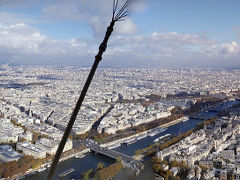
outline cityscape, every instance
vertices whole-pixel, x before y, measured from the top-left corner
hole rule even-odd
[[[179,0],[52,0],[0,0],[0,180],[176,180],[240,180],[240,31],[239,12],[240,0],[203,0],[199,1]]]
[[[65,146],[62,162],[72,161],[87,157],[89,153],[95,152],[101,156],[115,159],[117,162],[121,161],[123,167],[138,174],[143,170],[146,157],[153,157],[153,173],[159,179],[168,177],[175,177],[189,179],[213,178],[224,179],[231,177],[238,178],[240,169],[239,160],[239,108],[239,70],[203,69],[196,68],[174,69],[154,68],[150,69],[142,68],[100,68],[92,84],[74,125],[71,135]],[[68,121],[82,85],[89,69],[71,66],[62,67],[26,66],[13,66],[3,65],[0,72],[1,90],[1,139],[1,150],[0,159],[2,163],[1,172],[3,178],[22,177],[35,179],[36,175],[42,172],[47,172],[52,158],[56,151]],[[126,154],[117,148],[131,147],[138,142],[148,138],[152,139],[147,144],[135,150],[133,154]],[[181,132],[167,133],[171,127],[185,123],[191,123],[191,121],[198,121],[194,126]],[[55,175],[71,177],[72,172],[77,168],[73,167],[68,171]],[[19,163],[28,158],[32,158],[23,169]],[[182,137],[175,143],[165,145],[179,137]],[[75,177],[84,176],[83,172]],[[190,133],[185,137],[185,132]]]

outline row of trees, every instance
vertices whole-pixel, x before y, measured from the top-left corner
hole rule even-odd
[[[204,123],[207,126],[212,123],[218,118],[214,117],[213,117],[208,120],[204,121],[203,121],[197,124],[197,126],[193,129],[187,131],[171,139],[170,139],[164,143],[161,144],[157,143],[153,144],[141,149],[136,150],[135,153],[137,155],[143,154],[146,155],[150,156],[155,154],[158,151],[168,147],[176,143],[184,138],[185,138],[192,134],[192,133],[204,128]]]
[[[94,180],[108,180],[115,176],[116,175],[122,170],[123,166],[121,163],[122,162],[118,162],[105,168],[103,168],[97,171],[94,176]]]
[[[176,107],[172,110],[171,111],[172,115],[168,117],[158,119],[149,123],[147,123],[136,126],[123,130],[118,131],[115,135],[112,135],[104,133],[99,133],[95,130],[96,131],[92,130],[87,132],[83,134],[75,135],[74,138],[82,140],[88,138],[92,138],[96,141],[101,143],[105,143],[116,140],[117,139],[126,137],[134,134],[143,132],[151,129],[174,121],[184,116],[184,114],[187,115],[197,112],[203,108],[207,105],[212,105],[220,102],[221,100],[211,97],[200,97],[195,105],[192,105],[190,109],[186,110],[183,111],[180,107]],[[145,105],[143,106],[148,106],[148,105],[153,103],[158,100],[162,98],[161,97],[156,95],[150,95],[149,97],[151,100],[144,104],[145,103],[141,100],[138,101]],[[131,101],[122,101],[122,103],[129,103],[133,101]]]
[[[220,103],[224,100],[220,99],[219,99],[209,96],[205,97],[201,97],[201,99],[198,99],[196,103],[191,105],[191,108],[185,110],[184,113],[185,114],[190,115],[194,114],[198,112],[206,107],[212,106]]]
[[[138,133],[143,132],[164,124],[171,122],[184,116],[179,110],[179,108],[174,108],[176,109],[172,110],[172,115],[169,117],[165,118],[161,118],[152,122],[143,124],[136,126],[123,130],[118,131],[116,135],[112,135],[105,133],[99,133],[95,130],[91,130],[83,134],[74,135],[74,139],[77,139],[82,140],[88,138],[92,138],[96,141],[102,143],[104,143],[116,140],[117,139],[122,138]],[[124,103],[130,103],[137,102],[142,103],[143,106],[147,106],[155,102],[154,100],[152,101],[146,101],[146,103],[142,100],[122,100],[119,102]],[[155,95],[150,95],[151,99],[157,98],[155,100],[161,98]]]
[[[82,173],[82,180],[88,180],[90,176],[94,175],[93,174],[93,169],[91,168],[92,169],[85,171],[87,172]]]
[[[25,132],[28,130],[25,126],[20,123],[17,123],[16,120],[12,119],[11,121],[13,124],[13,125],[21,127]]]
[[[121,160],[117,160],[116,163],[111,165],[107,167],[105,167],[105,164],[100,162],[100,163],[97,164],[97,169],[95,170],[91,169],[86,171],[82,173],[82,179],[85,180],[91,179],[98,180],[106,180],[110,179],[115,176],[115,175],[119,173],[119,172],[123,167],[121,163]]]
[[[96,142],[100,142],[100,143],[104,142],[104,139],[111,136],[110,134],[104,133],[98,133],[97,130],[90,130],[83,134],[79,134],[72,136],[73,139],[82,140],[87,139],[85,138],[90,138],[95,140]]]
[[[122,138],[126,137],[139,133],[149,130],[162,125],[176,120],[184,116],[182,115],[184,114],[174,114],[169,117],[158,119],[154,121],[147,123],[132,127],[124,130],[120,130],[114,135],[108,135],[105,137],[103,139],[104,142],[108,142],[116,140]]]
[[[87,132],[83,134],[74,135],[73,139],[83,140],[87,138],[92,138],[96,141],[102,143],[104,143],[116,140],[122,138],[127,137],[134,134],[143,132],[154,128],[162,125],[176,120],[184,116],[183,114],[174,114],[169,117],[158,119],[149,123],[147,123],[136,126],[123,130],[118,131],[115,135],[113,135],[105,133],[99,133],[96,131],[92,130]]]
[[[182,134],[180,134],[180,135],[168,140],[164,143],[160,144],[161,143],[156,143],[154,144],[141,149],[139,149],[136,151],[135,152],[136,155],[143,154],[148,156],[152,156],[153,155],[158,151],[168,147],[174,144],[180,140],[188,136],[193,133],[193,130],[190,130]]]
[[[17,161],[13,161],[5,163],[0,164],[0,174],[5,178],[11,177],[17,174],[25,173],[28,169],[32,168],[35,169],[41,166],[43,161],[43,160],[38,159],[34,159],[33,156],[30,156],[28,155],[23,157]]]
[[[34,159],[34,157],[29,155],[25,155],[17,161],[13,161],[5,163],[1,163],[0,166],[0,176],[2,176],[5,178],[11,177],[17,174],[21,174],[26,172],[27,170],[31,168],[35,170],[37,170],[41,165],[49,162],[52,161],[53,157],[54,156],[47,156],[46,158],[40,159]],[[75,152],[81,151],[85,149],[85,146],[81,146],[77,148],[75,148],[73,149],[63,153],[61,157],[65,157],[70,155]]]

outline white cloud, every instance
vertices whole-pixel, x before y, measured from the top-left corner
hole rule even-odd
[[[111,19],[112,11],[112,0],[95,0],[91,3],[87,0],[46,0],[43,6],[42,13],[44,20],[63,21],[80,21],[88,24],[93,30],[96,36],[92,39],[73,39],[59,40],[49,38],[28,24],[37,23],[27,16],[20,14],[13,14],[6,12],[0,12],[0,62],[12,61],[14,63],[27,63],[32,64],[40,63],[55,64],[59,63],[64,64],[70,64],[91,65],[94,58],[97,52],[99,43],[102,38]],[[171,32],[163,33],[156,32],[146,35],[137,34],[138,29],[133,19],[128,18],[124,21],[118,22],[115,27],[114,33],[109,42],[109,45],[103,59],[102,64],[109,65],[167,65],[196,65],[194,64],[206,65],[223,64],[221,65],[235,64],[240,64],[237,60],[240,58],[240,49],[237,41],[227,42],[221,44],[214,40],[200,34]],[[24,2],[24,8],[32,6],[28,4],[40,4],[42,8],[42,1],[38,0],[0,0],[0,8],[5,7],[20,7]],[[148,0],[130,0],[131,3],[128,10],[131,12],[139,11],[143,11],[146,7]],[[240,34],[239,27],[236,31]],[[126,1],[120,0],[122,4]]]
[[[106,29],[110,22],[112,14],[112,0],[95,0],[91,2],[88,0],[45,0],[43,5],[40,0],[33,0],[35,1],[27,0],[16,0],[12,1],[6,0],[0,0],[0,7],[16,7],[23,6],[28,8],[32,5],[39,5],[39,8],[42,8],[42,12],[41,21],[72,21],[85,22],[91,27],[93,31],[95,36],[101,36],[105,33]],[[38,21],[32,19],[26,15],[4,12],[0,12],[0,22],[4,23],[8,23],[12,24],[22,22],[29,24],[30,23],[35,23]],[[136,32],[137,28],[136,24],[133,23],[132,19],[128,18],[126,21],[120,22],[116,24],[122,24],[116,26],[116,32],[120,34],[131,34]],[[129,5],[128,10],[132,12],[139,11],[145,9],[147,0],[131,0]],[[126,0],[119,0],[119,7],[121,7]],[[34,16],[31,17],[34,18]]]
[[[45,37],[41,35],[32,28],[22,23],[13,25],[5,26],[1,24],[0,25],[0,46],[8,48],[11,50],[18,50],[26,53],[31,52],[36,52],[38,48],[37,45],[45,39]]]
[[[112,14],[112,0],[96,0],[89,4],[89,0],[67,0],[69,1],[61,0],[57,0],[59,1],[53,0],[55,1],[51,1],[51,4],[43,8],[43,12],[46,18],[50,18],[56,20],[69,20],[82,21],[86,21],[93,30],[95,35],[101,35],[105,33],[107,26],[110,22]],[[127,18],[125,22],[120,22],[121,26],[116,27],[118,33],[123,34],[128,34],[136,32],[137,27],[132,21],[132,20]],[[137,4],[134,10],[140,10],[144,3],[142,0],[133,4]],[[126,1],[120,0],[119,3],[119,8]]]
[[[151,37],[152,41],[157,42],[159,42],[169,44],[172,46],[174,45],[181,46],[182,44],[195,45],[206,45],[213,44],[214,42],[214,41],[198,34],[180,34],[176,32],[172,32],[164,33],[160,34],[156,32],[155,32],[151,34]]]
[[[117,23],[115,28],[117,33],[122,34],[132,34],[136,32],[137,31],[137,27],[132,21],[132,20],[127,18],[127,19],[124,20],[126,21],[121,21]]]
[[[57,63],[64,64],[72,63],[80,59],[79,63],[83,62],[82,58],[87,57],[85,56],[94,57],[93,53],[90,41],[79,41],[75,39],[65,40],[61,40],[51,39],[38,32],[37,30],[28,25],[21,23],[10,25],[5,25],[0,23],[0,62],[6,62],[6,57],[8,61],[13,63],[28,64],[40,64],[44,63],[51,64]]]
[[[150,65],[183,65],[181,66],[201,64],[199,65],[218,64],[226,65],[229,64],[236,64],[236,59],[240,58],[239,47],[236,41],[219,45],[213,40],[198,34],[182,34],[174,32],[162,33],[155,32],[148,35],[113,35],[110,40],[108,48],[103,58],[102,65],[137,65]],[[61,40],[51,39],[41,33],[36,29],[23,23],[8,25],[0,24],[0,62],[6,62],[6,56],[9,62],[21,64],[68,64],[91,65],[98,49],[99,41],[95,39],[75,39]]]
[[[222,48],[221,48],[220,52],[224,54],[235,54],[239,52],[239,47],[237,43],[238,42],[233,41],[230,43],[226,43],[222,44]]]

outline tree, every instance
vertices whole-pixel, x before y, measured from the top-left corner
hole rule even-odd
[[[103,163],[98,163],[97,166],[97,170],[103,169],[105,166],[105,164]]]
[[[174,167],[178,167],[178,162],[176,161],[171,161],[170,164],[170,168]]]
[[[153,167],[154,172],[158,173],[163,172],[164,172],[164,171],[163,167],[159,164],[153,164],[152,169]]]
[[[7,169],[3,172],[2,176],[5,178],[7,178],[11,176],[11,171],[8,169]]]
[[[20,140],[18,141],[23,142],[27,140],[24,138],[20,138]]]
[[[45,138],[49,139],[49,135],[43,134],[42,133],[41,138]]]
[[[175,178],[176,180],[180,180],[182,179],[178,176],[176,176]]]
[[[163,164],[168,165],[168,164],[167,160],[163,160]]]
[[[107,167],[97,171],[94,177],[94,180],[108,180],[115,176],[115,175],[119,173],[119,172],[123,167],[121,163],[116,163],[114,164],[113,164]]]
[[[180,167],[178,168],[185,169],[189,169],[189,168],[186,163],[185,161],[181,161],[178,166]]]
[[[117,157],[116,161],[117,163],[121,163],[122,162],[122,158],[120,156],[118,157]]]
[[[166,172],[165,179],[169,180],[172,176],[172,174],[170,170],[167,170]]]
[[[141,149],[139,149],[135,151],[135,155],[140,155],[142,153]]]
[[[17,122],[15,122],[17,121],[12,119],[11,121],[13,125],[18,126]]]
[[[157,164],[158,162],[158,164],[162,163],[162,159],[157,157],[158,156],[153,156],[155,157],[152,157],[151,161],[153,162],[151,163]]]
[[[91,169],[87,171],[82,174],[82,179],[84,180],[88,180],[90,175],[93,171],[93,169]]]
[[[199,165],[199,167],[203,170],[201,171],[205,171],[203,172],[207,171],[207,168],[203,166]]]
[[[17,152],[22,153],[24,152],[21,150],[17,150]]]
[[[41,134],[38,132],[33,131],[33,139],[38,140]]]

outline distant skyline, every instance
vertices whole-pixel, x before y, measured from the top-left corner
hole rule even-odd
[[[114,33],[109,42],[109,47],[104,55],[101,66],[134,67],[189,67],[193,66],[208,67],[240,67],[240,13],[239,9],[240,5],[240,0],[180,0],[132,0],[129,17],[124,21],[117,24]],[[110,20],[113,0],[26,0],[0,0],[0,64],[17,64],[70,65],[91,66]]]

